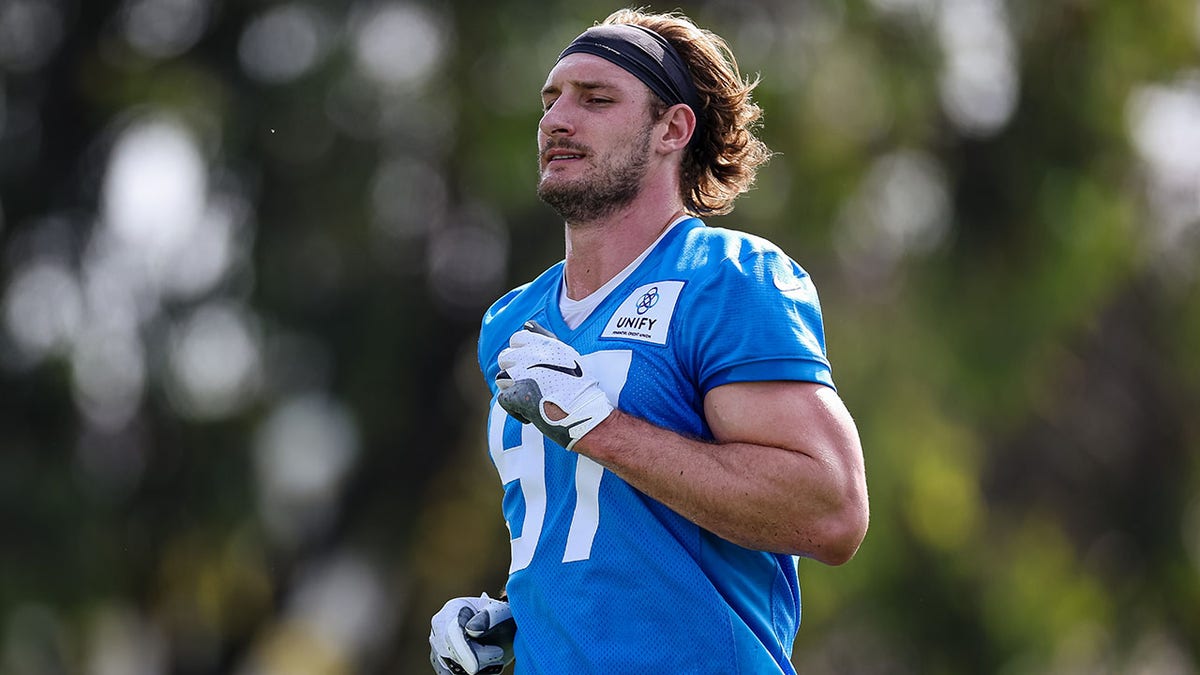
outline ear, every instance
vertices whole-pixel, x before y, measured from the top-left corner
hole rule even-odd
[[[688,105],[680,103],[668,108],[659,121],[660,134],[658,138],[659,149],[665,154],[680,151],[686,148],[696,128],[696,115]]]

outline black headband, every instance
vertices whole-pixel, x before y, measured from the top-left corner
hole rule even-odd
[[[688,105],[695,112],[697,127],[692,137],[697,138],[701,120],[700,97],[691,75],[679,54],[669,42],[658,33],[634,24],[613,24],[592,27],[579,36],[560,53],[559,60],[571,53],[586,53],[604,58],[635,76],[670,106],[681,103]]]

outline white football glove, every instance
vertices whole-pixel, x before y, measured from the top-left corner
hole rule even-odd
[[[432,619],[429,639],[431,647],[430,661],[437,675],[499,674],[513,659],[513,642],[516,626],[507,602],[492,599],[485,593],[478,598],[462,597],[449,600]]]
[[[499,404],[513,417],[524,423],[532,423],[548,438],[570,451],[576,442],[607,418],[614,408],[594,377],[585,373],[578,352],[535,322],[530,321],[510,338],[510,346],[499,353],[497,361],[501,370],[495,380],[501,392],[498,397]],[[567,414],[564,418],[555,420],[547,416],[546,403],[553,403]]]

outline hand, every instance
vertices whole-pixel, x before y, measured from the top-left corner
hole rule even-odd
[[[614,409],[595,378],[585,373],[578,352],[535,322],[531,321],[510,338],[510,346],[499,353],[497,362],[501,369],[495,380],[501,392],[498,397],[499,404],[513,417],[524,423],[532,423],[548,438],[570,451],[576,442],[602,422]]]
[[[478,598],[464,597],[448,601],[432,619],[429,639],[431,646],[430,661],[437,675],[499,674],[513,659],[513,642],[516,626],[507,602],[492,599],[485,593]]]

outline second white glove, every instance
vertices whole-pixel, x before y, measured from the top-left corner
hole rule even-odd
[[[513,643],[515,632],[515,625],[508,602],[492,599],[485,593],[478,597],[460,597],[448,601],[432,619],[429,640],[431,647],[430,661],[437,675],[488,675],[501,672],[513,659]]]

